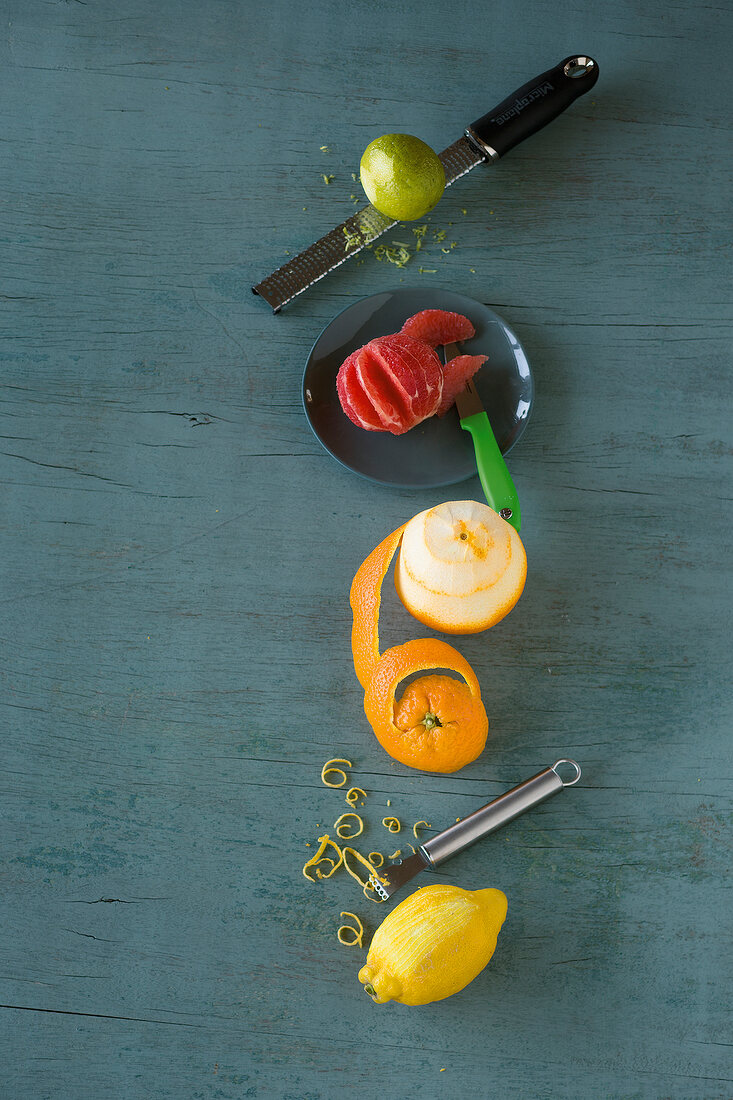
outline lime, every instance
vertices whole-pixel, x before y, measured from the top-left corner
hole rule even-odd
[[[445,175],[441,161],[432,148],[416,137],[405,134],[386,134],[372,141],[367,147],[361,159],[360,168],[361,183],[371,203],[378,211],[395,220],[406,221],[419,219],[435,206],[445,190]]]

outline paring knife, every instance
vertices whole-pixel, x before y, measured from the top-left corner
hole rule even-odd
[[[492,163],[558,116],[574,101],[593,87],[598,79],[598,64],[587,55],[574,54],[525,84],[465,130],[464,135],[440,154],[448,186],[479,164]],[[254,293],[264,298],[276,313],[289,301],[397,224],[369,204],[252,288]]]
[[[521,514],[518,495],[493,431],[492,427],[472,378],[456,398],[456,402],[461,428],[469,432],[473,439],[478,475],[487,501],[492,508],[519,532],[521,525]],[[461,353],[458,344],[445,345],[444,352],[446,363]]]
[[[435,868],[444,861],[566,787],[576,784],[581,776],[581,768],[574,760],[562,759],[425,842],[413,855],[375,871],[368,881],[382,900],[386,900],[419,872]],[[558,771],[562,767],[573,768],[573,775],[564,781]]]

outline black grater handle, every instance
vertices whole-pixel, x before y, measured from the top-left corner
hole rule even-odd
[[[496,159],[551,122],[578,98],[594,86],[598,78],[598,66],[595,60],[586,55],[573,54],[556,66],[526,83],[492,110],[473,123],[466,131],[466,136],[492,159]]]

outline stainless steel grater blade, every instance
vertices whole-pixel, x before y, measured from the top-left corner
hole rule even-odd
[[[276,313],[285,304],[371,243],[398,223],[382,214],[369,204],[252,288],[254,292],[264,298]],[[446,187],[487,158],[481,153],[464,136],[444,150],[440,157],[446,174]]]
[[[528,82],[465,130],[465,134],[440,154],[448,186],[479,164],[494,161],[556,117],[576,99],[594,86],[598,76],[597,62],[585,55],[571,55],[556,66]],[[252,288],[254,293],[264,298],[277,313],[285,304],[371,243],[397,223],[379,212],[372,205],[368,205]]]

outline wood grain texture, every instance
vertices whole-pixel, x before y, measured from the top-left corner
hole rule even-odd
[[[730,8],[676,3],[558,5],[374,0],[370,3],[143,0],[8,0],[3,9],[1,510],[3,684],[1,1021],[2,1094],[13,1100],[193,1100],[470,1097],[725,1100],[733,1095],[731,1032],[730,755],[730,121],[721,92],[730,73]],[[488,634],[459,641],[483,686],[492,728],[485,756],[458,776],[431,778],[389,763],[366,726],[349,653],[348,585],[359,562],[388,531],[446,494],[385,490],[347,474],[320,449],[301,412],[298,386],[306,352],[326,322],[353,299],[399,283],[456,288],[496,308],[519,333],[534,368],[538,396],[530,427],[510,460],[522,502],[530,573],[514,613]],[[323,760],[346,754],[368,794],[369,839],[379,848],[387,798],[402,819],[444,825],[566,753],[583,762],[583,783],[447,865],[447,881],[505,889],[510,913],[490,968],[458,998],[417,1010],[370,1004],[355,979],[360,959],[335,943],[339,910],[356,908],[372,931],[378,918],[345,880],[311,887],[299,874],[308,841],[346,807],[318,778]],[[489,172],[477,170],[446,194],[432,218],[458,245],[446,256],[433,244],[425,256],[436,275],[354,261],[273,317],[249,286],[349,214],[359,153],[372,137],[391,130],[414,132],[440,150],[510,89],[578,47],[598,57],[602,76],[592,94]],[[415,624],[389,594],[383,617],[385,643],[415,636]],[[481,497],[477,479],[452,494]]]

